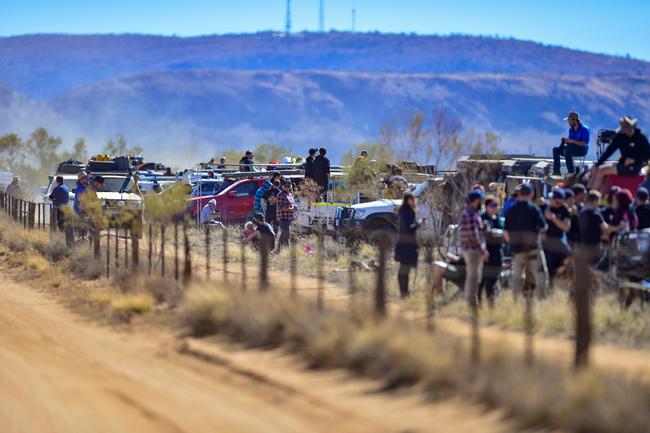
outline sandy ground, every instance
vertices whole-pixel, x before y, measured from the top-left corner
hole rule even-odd
[[[462,401],[427,402],[414,390],[398,393],[379,393],[378,383],[353,378],[343,371],[306,371],[295,358],[278,351],[259,351],[243,350],[219,341],[180,341],[163,330],[152,327],[125,332],[98,325],[70,312],[50,296],[22,283],[15,283],[0,274],[0,429],[3,433],[96,432],[354,432],[497,432],[517,431],[511,423],[502,420],[498,412],[484,413],[481,408]]]

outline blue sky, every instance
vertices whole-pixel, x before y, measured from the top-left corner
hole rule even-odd
[[[627,55],[650,61],[650,1],[646,0],[575,0],[571,1],[549,0],[351,0],[325,0],[325,29],[347,30],[351,29],[351,10],[357,9],[357,31],[414,32],[425,34],[439,34],[460,33],[507,36],[598,52]],[[140,33],[189,35],[246,32],[284,28],[285,0],[0,0],[0,35],[59,32],[70,33]],[[292,0],[293,30],[316,30],[318,26],[318,0]]]

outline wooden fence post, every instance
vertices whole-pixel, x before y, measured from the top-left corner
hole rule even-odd
[[[190,281],[192,272],[191,266],[191,253],[189,239],[187,233],[187,225],[183,223],[184,247],[185,252],[184,257],[185,261],[184,265],[183,279],[186,285]]]
[[[386,286],[385,286],[387,259],[389,241],[387,235],[381,234],[379,239],[378,248],[378,267],[376,275],[377,276],[375,292],[375,311],[378,316],[384,317],[386,314]]]
[[[165,275],[165,224],[161,225],[161,252],[160,256],[161,262],[161,275],[164,279]]]
[[[175,280],[179,281],[179,257],[178,234],[178,223],[176,220],[174,223],[174,256],[175,260],[174,269],[174,274]]]
[[[111,226],[110,221],[107,228],[107,232],[106,253],[106,277],[110,279],[110,244],[111,230]]]
[[[324,262],[324,240],[323,229],[321,228],[318,233],[317,254],[317,280],[318,284],[317,291],[317,305],[318,309],[322,310],[324,306]]]
[[[211,251],[210,244],[210,224],[206,224],[205,227],[205,243],[206,265],[206,270],[205,268],[206,276],[206,280],[209,281],[210,277],[210,249]]]
[[[228,233],[226,227],[224,226],[222,230],[223,246],[223,274],[224,282],[228,282]]]
[[[584,247],[579,247],[576,252],[575,259],[575,268],[574,283],[575,291],[576,325],[575,356],[574,362],[576,370],[589,366],[589,355],[591,340],[592,329],[591,316],[591,284],[592,276],[589,268],[590,260],[594,252],[588,250]]]
[[[241,289],[245,291],[247,288],[247,275],[246,252],[246,246],[245,242],[241,242],[240,245],[240,250],[241,256],[240,254],[241,270]]]

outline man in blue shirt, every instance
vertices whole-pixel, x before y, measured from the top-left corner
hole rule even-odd
[[[581,123],[579,113],[571,111],[565,119],[568,123],[570,127],[568,137],[562,137],[560,146],[553,148],[553,157],[554,161],[553,168],[553,175],[560,175],[560,157],[564,156],[566,161],[567,171],[572,174],[574,171],[573,157],[582,157],[586,155],[588,151],[589,137],[589,128]]]
[[[57,176],[56,181],[57,185],[53,189],[49,197],[52,202],[53,206],[56,210],[56,219],[58,228],[61,230],[63,229],[64,220],[64,216],[63,207],[68,205],[69,199],[69,189],[65,184],[62,176]]]
[[[89,177],[85,171],[81,171],[78,175],[78,182],[75,188],[74,194],[75,194],[73,205],[73,210],[74,208],[75,213],[80,214],[82,213],[82,208],[81,210],[80,202],[82,195],[86,193],[88,187],[89,181]]]

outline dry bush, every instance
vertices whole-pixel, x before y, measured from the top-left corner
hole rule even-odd
[[[91,280],[100,278],[103,274],[105,270],[103,261],[95,259],[92,251],[84,246],[80,245],[73,249],[70,259],[69,266],[70,271],[86,280]]]
[[[146,313],[152,311],[155,305],[155,300],[149,293],[135,293],[133,294],[119,294],[110,298],[110,307],[114,317],[124,320],[130,320],[132,316]]]
[[[195,289],[189,295],[182,314],[182,322],[193,335],[199,336],[220,333],[254,346],[273,346],[286,345],[303,354],[311,366],[345,367],[385,381],[387,388],[421,383],[434,396],[461,395],[494,407],[500,407],[524,426],[552,428],[578,432],[627,433],[646,431],[650,421],[650,389],[645,384],[632,382],[620,377],[612,377],[590,370],[577,374],[540,362],[534,367],[525,367],[522,360],[503,347],[484,348],[480,366],[469,364],[468,347],[449,337],[428,334],[406,321],[389,320],[377,322],[369,311],[359,310],[349,314],[336,310],[318,311],[313,304],[274,293],[267,294]]]
[[[167,303],[168,305],[175,306],[181,301],[183,294],[181,283],[170,277],[164,278],[158,275],[147,275],[130,270],[118,269],[112,269],[114,287],[124,294],[146,293],[152,296],[156,303]]]

